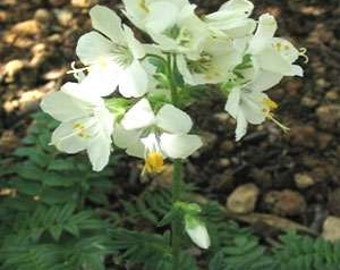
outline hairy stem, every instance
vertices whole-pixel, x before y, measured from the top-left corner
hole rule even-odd
[[[171,226],[172,234],[172,244],[173,266],[173,270],[177,270],[180,269],[179,266],[180,245],[181,239],[181,221],[179,216],[175,214],[174,220],[173,218]],[[175,159],[177,160],[174,160],[173,168],[172,187],[172,199],[173,207],[180,198],[181,193],[182,171],[182,163],[180,159]]]
[[[181,238],[182,228],[181,219],[176,212],[172,220],[171,227],[171,239],[173,262],[173,270],[179,270],[180,268],[179,262],[180,254]],[[175,208],[175,204],[179,201],[181,196],[182,180],[182,163],[181,159],[175,159],[173,165],[172,190],[172,200],[173,208]],[[178,106],[178,89],[176,83],[175,76],[176,62],[175,55],[171,54],[168,54],[167,59],[167,73],[172,103],[174,106]]]

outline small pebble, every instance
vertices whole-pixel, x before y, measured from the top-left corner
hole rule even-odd
[[[340,217],[328,216],[324,222],[323,226],[322,237],[327,240],[332,242],[339,241],[340,239]]]
[[[259,195],[259,190],[257,186],[251,183],[247,184],[245,184],[238,187],[231,193],[227,199],[226,206],[230,211],[239,214],[245,214],[253,212]]]
[[[96,3],[97,5],[98,0],[71,0],[71,5],[75,7],[84,8],[88,8],[95,5]]]
[[[264,202],[269,209],[275,214],[282,216],[296,216],[301,214],[305,211],[306,207],[306,202],[303,196],[299,193],[291,190],[286,189],[282,191],[271,191],[267,193],[264,197]]]
[[[315,183],[314,179],[309,175],[304,173],[299,173],[294,175],[294,180],[297,187],[301,189],[305,189],[314,185]]]

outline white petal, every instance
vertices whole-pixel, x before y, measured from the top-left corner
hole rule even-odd
[[[244,0],[230,0],[221,6],[218,11],[206,16],[205,19],[208,24],[214,28],[224,31],[229,36],[234,37],[241,37],[249,34],[253,32],[256,26],[255,20],[248,18],[252,11],[254,6],[250,1]]]
[[[76,122],[76,121],[61,123],[53,133],[52,135],[51,142],[60,151],[68,153],[75,153],[86,149],[90,141],[91,135],[84,137],[79,136],[76,131],[73,127]],[[86,121],[80,121],[81,120],[77,121],[78,122],[86,126]]]
[[[273,45],[275,49],[276,47],[278,51],[281,55],[284,58],[290,63],[292,63],[298,59],[300,53],[299,52],[293,45],[291,42],[282,38],[274,38],[273,41]]]
[[[245,117],[244,116],[242,111],[241,110],[237,116],[236,121],[237,119],[237,124],[235,132],[235,137],[236,141],[238,141],[246,134],[247,130],[248,123]]]
[[[40,105],[43,111],[49,114],[54,118],[59,121],[68,121],[83,117],[89,115],[91,111],[91,104],[84,102],[69,95],[62,91],[58,91],[50,94],[43,99]]]
[[[154,2],[149,5],[149,10],[150,10],[148,18],[146,23],[146,27],[150,32],[157,33],[161,33],[165,30],[175,25],[176,21],[177,18],[179,14],[179,10],[177,6],[169,1],[169,2],[164,1],[160,1],[158,2]]]
[[[123,27],[123,28],[128,47],[132,53],[135,59],[140,59],[144,57],[145,55],[145,51],[143,45],[135,38],[134,34],[130,28],[126,26]]]
[[[147,15],[148,15],[149,11],[146,1],[142,0],[121,0],[124,4],[126,10],[125,13],[123,9],[123,11],[125,14],[134,25],[141,29],[144,29],[144,20]]]
[[[244,116],[249,123],[254,124],[260,124],[265,121],[265,114],[262,109],[265,109],[265,100],[268,99],[267,95],[261,92],[251,92],[249,93],[244,93],[242,96],[242,100],[240,105],[240,109],[242,110]]]
[[[277,52],[273,49],[269,48],[265,50],[260,54],[256,56],[256,60],[261,68],[274,73],[278,73],[282,75],[290,76],[292,72],[292,64],[287,61]]]
[[[185,226],[185,230],[193,242],[199,247],[203,249],[205,249],[209,248],[210,244],[210,238],[207,230],[205,225],[201,222],[195,220],[191,220],[191,222],[189,218],[186,218]]]
[[[91,65],[100,63],[104,66],[106,62],[114,60],[114,54],[112,54],[112,49],[114,45],[110,40],[106,38],[102,35],[94,31],[83,35],[82,35],[78,41],[76,49],[76,54],[85,65]]]
[[[135,130],[128,130],[124,129],[121,125],[117,124],[114,130],[113,135],[114,144],[121,148],[125,149],[129,147],[127,146],[134,144],[135,142],[139,140],[139,132]]]
[[[103,136],[98,136],[94,139],[90,141],[92,142],[87,146],[87,153],[89,158],[92,165],[92,169],[95,171],[100,171],[108,164],[110,155],[111,153],[111,141],[109,137]]]
[[[251,83],[249,87],[252,91],[256,91],[260,92],[265,91],[271,88],[279,83],[283,77],[283,75],[278,73],[274,73],[269,71],[266,71],[262,70],[258,72],[255,77]]]
[[[155,116],[150,104],[148,100],[144,98],[139,101],[130,109],[126,113],[121,121],[121,125],[126,129],[129,130],[133,129],[137,129],[150,126],[150,125],[154,124],[155,120]]]
[[[230,0],[225,3],[220,7],[218,11],[208,15],[205,17],[209,20],[207,21],[214,20],[224,20],[224,21],[237,18],[248,17],[251,13],[254,7],[254,6],[251,1],[243,0]]]
[[[198,85],[199,83],[195,81],[194,77],[193,76],[189,70],[184,56],[185,55],[179,54],[177,56],[177,66],[180,73],[182,75],[185,82],[190,85]]]
[[[112,10],[106,7],[98,5],[97,5],[90,10],[91,21],[94,29],[95,29],[104,34],[109,38],[116,43],[123,44],[125,44],[125,40],[124,35],[122,30],[121,21],[120,17]]]
[[[202,146],[202,141],[200,137],[196,135],[178,135],[163,133],[160,137],[160,141],[161,147],[164,153],[168,156],[172,158],[186,158],[196,151],[196,150]]]
[[[139,140],[138,140],[133,143],[129,145],[126,151],[126,152],[128,155],[140,158],[144,158],[145,151],[145,147],[143,143]]]
[[[119,79],[119,92],[125,97],[140,97],[144,95],[147,91],[148,83],[148,75],[147,73],[141,64],[138,60],[134,60],[132,64],[121,72]]]
[[[255,54],[258,53],[264,49],[271,41],[277,28],[277,24],[275,18],[272,16],[268,14],[264,14],[260,16],[257,30],[254,37],[250,43],[249,48],[250,51]]]
[[[240,105],[241,91],[239,88],[236,88],[232,89],[228,96],[228,98],[224,109],[234,118],[236,118],[238,114],[240,109]]]
[[[104,62],[91,66],[89,74],[83,79],[82,83],[84,83],[94,92],[103,97],[109,95],[114,92],[117,88],[119,81],[119,79],[122,73],[122,68],[113,62]]]
[[[302,77],[304,73],[303,69],[299,66],[297,65],[293,65],[291,66],[292,70],[291,76],[298,76]]]
[[[112,136],[114,128],[114,123],[115,119],[113,114],[105,107],[105,105],[104,103],[102,108],[97,108],[96,114],[97,120],[96,126],[97,124],[100,131],[105,137],[109,138]]]
[[[156,116],[156,122],[157,126],[168,132],[172,133],[181,134],[185,134],[189,132],[192,127],[193,124],[191,119],[189,115],[183,111],[170,104],[166,104],[159,110]]]

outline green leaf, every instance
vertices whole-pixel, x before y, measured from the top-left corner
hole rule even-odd
[[[58,241],[59,240],[62,233],[63,229],[61,225],[57,224],[58,225],[55,225],[49,228],[49,231],[54,240]]]
[[[19,165],[21,166],[16,166],[16,173],[24,179],[35,180],[42,180],[42,175],[44,174],[44,170],[40,168],[34,164],[30,162],[26,162],[26,163]]]

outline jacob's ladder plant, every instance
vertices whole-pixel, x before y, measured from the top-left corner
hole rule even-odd
[[[289,41],[275,36],[277,25],[275,18],[269,14],[262,14],[258,20],[250,18],[254,5],[248,0],[231,0],[222,5],[216,12],[199,17],[195,12],[196,6],[187,0],[123,0],[124,5],[123,14],[140,30],[149,36],[153,43],[143,43],[137,39],[130,27],[123,23],[118,15],[107,7],[97,5],[89,11],[94,30],[81,36],[75,52],[84,66],[77,69],[73,63],[71,72],[78,81],[65,83],[59,91],[51,94],[42,101],[41,108],[61,123],[52,136],[51,143],[62,152],[73,153],[86,150],[94,171],[100,171],[107,165],[112,151],[117,147],[124,149],[127,154],[144,160],[143,174],[157,174],[163,170],[165,160],[173,162],[172,199],[172,209],[161,222],[161,226],[171,223],[172,269],[180,269],[179,262],[182,235],[184,231],[199,248],[208,249],[210,245],[210,237],[203,220],[199,215],[201,210],[199,206],[182,200],[182,162],[203,145],[200,136],[192,133],[193,122],[190,116],[184,111],[187,106],[184,96],[195,91],[198,85],[216,84],[226,98],[225,109],[236,121],[235,137],[238,142],[246,134],[248,124],[258,125],[267,120],[272,121],[285,131],[289,130],[275,117],[274,112],[279,105],[267,95],[266,91],[278,84],[284,76],[303,76],[302,68],[294,62],[301,56],[306,60],[305,49],[298,50]]]

